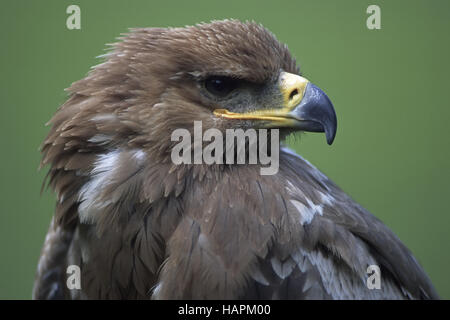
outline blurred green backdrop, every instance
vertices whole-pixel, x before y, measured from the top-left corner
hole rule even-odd
[[[37,261],[54,205],[54,196],[49,192],[38,194],[46,170],[37,171],[40,157],[38,149],[48,130],[44,125],[65,99],[64,88],[85,75],[91,66],[100,63],[95,57],[103,53],[104,43],[110,43],[129,27],[156,27],[177,26],[224,18],[251,19],[262,23],[287,44],[300,63],[305,76],[325,90],[333,101],[338,115],[338,134],[332,147],[327,146],[322,135],[307,134],[293,144],[294,149],[319,167],[353,197],[387,224],[414,253],[429,275],[443,298],[450,298],[450,250],[449,173],[449,128],[450,110],[448,101],[450,65],[449,59],[450,1],[379,1],[375,0],[329,1],[176,1],[33,1],[3,0],[0,8],[1,42],[0,57],[1,127],[0,276],[0,299],[30,298]],[[366,9],[371,3],[381,6],[382,30],[368,30],[366,26]],[[66,7],[77,3],[81,8],[81,30],[67,30],[66,25]]]

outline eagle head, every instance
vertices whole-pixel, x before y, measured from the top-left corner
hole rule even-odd
[[[273,34],[257,23],[226,20],[182,28],[147,28],[133,29],[117,43],[112,45],[112,50],[104,55],[107,61],[94,67],[86,78],[74,83],[68,90],[71,96],[51,122],[57,126],[71,117],[74,130],[78,136],[85,136],[94,147],[110,145],[143,148],[152,154],[158,154],[167,161],[173,144],[168,133],[182,127],[191,131],[194,121],[202,121],[203,129],[214,128],[224,130],[231,128],[279,128],[283,134],[296,130],[325,132],[327,141],[331,145],[336,132],[336,117],[332,104],[324,92],[301,76],[298,68],[286,45],[280,43]],[[76,103],[77,108],[68,108]]]

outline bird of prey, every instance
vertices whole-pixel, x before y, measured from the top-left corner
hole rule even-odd
[[[259,23],[225,20],[179,28],[137,28],[124,35],[104,57],[104,62],[94,67],[86,77],[72,84],[68,90],[69,96],[50,121],[51,129],[42,146],[42,166],[49,165],[47,183],[57,195],[56,208],[42,251],[33,292],[35,299],[434,299],[439,297],[429,279],[412,254],[384,224],[354,201],[319,170],[300,156],[281,145],[279,152],[279,171],[273,175],[261,175],[260,164],[174,164],[171,157],[173,131],[182,127],[192,133],[194,121],[201,121],[203,129],[279,129],[281,139],[294,131],[325,132],[328,144],[333,141],[337,126],[335,110],[325,93],[302,76],[295,60],[283,43]],[[80,271],[80,287],[69,288],[67,281],[69,266],[77,266]],[[374,288],[368,285],[370,265],[378,268],[379,286]]]

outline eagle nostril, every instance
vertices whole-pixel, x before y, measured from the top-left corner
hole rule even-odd
[[[290,94],[289,96],[289,100],[291,100],[295,98],[295,96],[297,96],[299,94],[298,89],[294,89]]]

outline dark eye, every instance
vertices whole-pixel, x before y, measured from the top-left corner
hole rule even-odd
[[[207,78],[205,81],[205,88],[212,94],[218,97],[224,97],[226,96],[238,86],[238,81],[239,80],[228,77],[222,76],[214,76]]]

